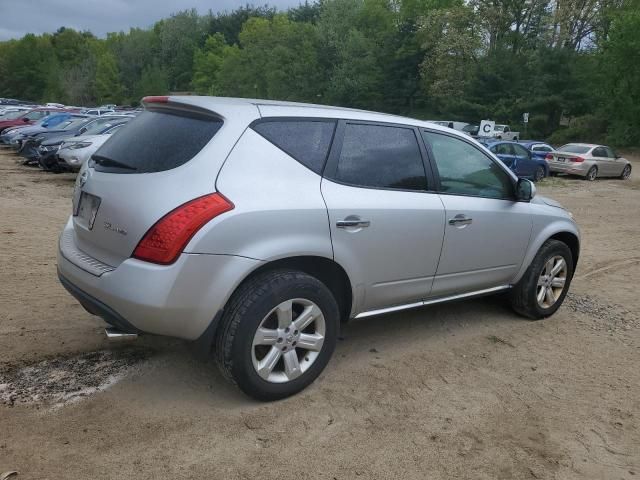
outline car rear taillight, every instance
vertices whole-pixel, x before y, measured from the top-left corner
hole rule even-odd
[[[233,209],[235,205],[219,193],[214,193],[197,198],[182,205],[167,214],[154,224],[144,236],[135,249],[132,256],[137,259],[160,264],[172,264],[184,249],[189,241],[198,230],[208,222],[219,215]]]
[[[167,96],[147,96],[142,99],[143,104],[144,103],[168,103],[169,97]]]
[[[570,156],[569,161],[579,163],[584,162],[585,159],[583,157],[577,156],[575,157],[571,157]]]
[[[547,153],[545,157],[545,160],[550,161],[548,160],[553,160],[553,154],[549,153]]]

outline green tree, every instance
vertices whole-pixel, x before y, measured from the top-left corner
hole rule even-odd
[[[193,89],[199,94],[217,95],[221,93],[219,85],[219,72],[226,53],[227,49],[231,48],[225,42],[224,36],[220,33],[217,33],[208,37],[203,48],[195,50],[194,57]]]
[[[121,94],[122,88],[120,82],[117,61],[114,55],[109,51],[103,51],[97,54],[95,81],[94,85],[95,91],[95,98],[97,103],[111,103],[118,104],[121,100]]]

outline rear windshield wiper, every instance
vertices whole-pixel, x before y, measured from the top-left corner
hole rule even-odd
[[[99,155],[93,155],[91,158],[96,164],[107,167],[112,167],[125,169],[132,170],[137,170],[137,168],[115,160]]]

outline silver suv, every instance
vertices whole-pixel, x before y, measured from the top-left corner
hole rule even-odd
[[[174,96],[144,98],[146,110],[112,136],[80,171],[73,196],[73,212],[60,237],[58,267],[60,281],[90,313],[98,315],[122,333],[144,332],[195,340],[209,353],[213,352],[224,374],[249,395],[264,400],[284,398],[308,386],[326,366],[334,349],[341,321],[508,290],[515,311],[533,320],[549,316],[558,309],[567,293],[579,255],[579,231],[571,215],[556,202],[537,196],[532,182],[520,180],[486,149],[463,133],[414,119],[341,108],[257,100]]]

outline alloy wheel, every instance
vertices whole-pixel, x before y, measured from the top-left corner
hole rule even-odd
[[[539,306],[545,309],[551,308],[559,299],[565,287],[567,280],[567,274],[568,270],[566,261],[562,256],[556,255],[549,259],[546,263],[539,277],[537,284],[536,298]]]
[[[252,345],[252,359],[255,370],[262,379],[272,383],[283,383],[291,381],[299,377],[313,365],[322,350],[326,332],[326,325],[324,316],[320,308],[312,301],[300,298],[296,298],[282,302],[270,311],[261,321],[255,334]]]

